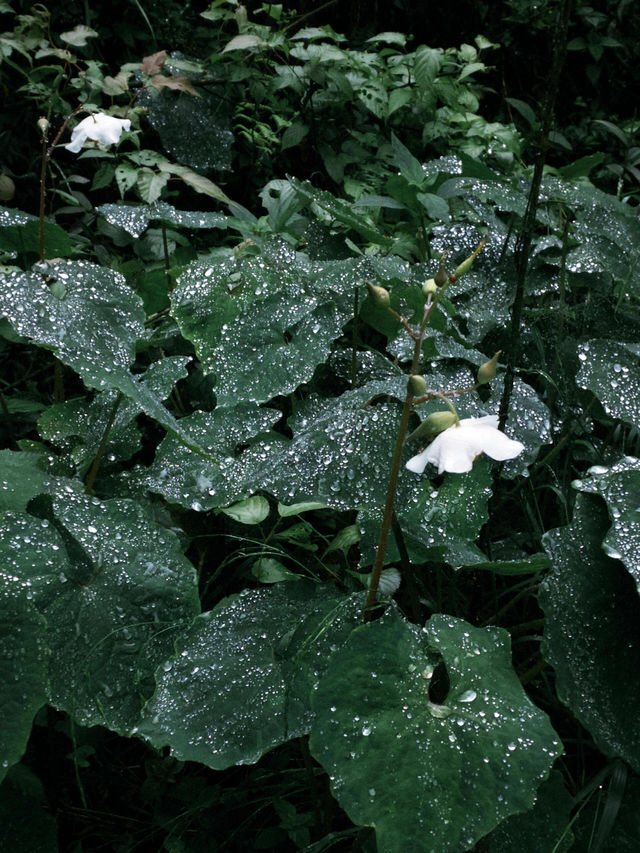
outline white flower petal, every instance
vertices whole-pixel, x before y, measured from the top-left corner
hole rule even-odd
[[[475,458],[483,452],[492,458],[499,461],[515,458],[525,448],[521,442],[511,439],[498,430],[498,417],[494,415],[477,418],[464,419],[440,433],[423,452],[409,460],[406,468],[417,473],[423,473],[427,461],[437,466],[439,475],[445,471],[452,473],[465,473],[471,470]]]
[[[87,140],[93,141],[102,147],[108,147],[118,142],[123,130],[130,131],[131,123],[130,119],[121,119],[107,115],[103,113],[97,113],[82,120],[72,131],[71,140],[64,148],[74,153],[79,153],[82,147]]]
[[[406,465],[407,469],[417,474],[422,474],[426,466],[428,459],[429,448],[409,459]]]

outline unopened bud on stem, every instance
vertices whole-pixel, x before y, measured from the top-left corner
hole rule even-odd
[[[489,361],[482,364],[478,370],[477,377],[477,383],[480,385],[488,383],[496,377],[497,369],[498,359],[502,352],[500,349]]]
[[[432,278],[426,281],[422,288],[422,291],[425,297],[436,294],[438,290],[438,286],[436,280]]]
[[[467,272],[471,267],[474,261],[486,243],[486,238],[483,239],[473,253],[455,269],[453,276],[453,280],[459,278]]]
[[[379,286],[374,285],[370,282],[366,282],[369,293],[375,304],[381,307],[388,307],[390,304],[390,296],[387,290]]]
[[[434,280],[437,286],[443,286],[448,280],[448,276],[446,272],[442,263],[442,261],[436,274]]]
[[[408,436],[407,440],[420,439],[430,441],[437,435],[457,423],[459,419],[456,413],[452,411],[438,411],[431,414],[422,422],[418,428]]]
[[[426,393],[427,388],[425,379],[419,374],[409,376],[408,385],[408,389],[414,397],[420,397]]]
[[[45,137],[47,132],[50,125],[49,120],[45,117],[40,117],[37,122],[37,125],[41,133],[42,137]]]

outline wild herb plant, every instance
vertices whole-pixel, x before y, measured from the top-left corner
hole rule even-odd
[[[32,122],[31,185],[12,172],[0,216],[3,445],[0,455],[2,671],[0,676],[3,840],[8,849],[55,849],[55,826],[43,804],[71,813],[46,772],[43,744],[71,744],[58,758],[84,816],[96,806],[100,776],[122,771],[129,792],[141,787],[145,821],[111,830],[114,849],[354,849],[388,851],[633,849],[640,756],[636,714],[638,643],[638,282],[636,209],[588,181],[594,160],[536,172],[518,159],[522,141],[513,126],[495,126],[481,118],[476,83],[487,39],[455,49],[408,48],[403,34],[383,33],[356,50],[328,27],[296,29],[269,6],[269,24],[253,24],[236,3],[214,2],[206,17],[219,27],[216,51],[200,60],[154,52],[114,71],[63,49],[38,8],[0,42],[42,117]],[[58,38],[80,51],[93,35],[80,26]],[[287,176],[309,145],[313,170]],[[27,834],[15,824],[26,809],[37,814]],[[253,156],[257,168],[243,184],[230,167],[244,171]],[[523,263],[517,240],[527,225],[530,241]]]

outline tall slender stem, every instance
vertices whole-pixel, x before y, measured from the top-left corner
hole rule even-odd
[[[371,576],[367,598],[365,604],[364,618],[366,622],[373,620],[378,588],[381,574],[383,569],[389,534],[393,523],[394,513],[394,504],[399,473],[408,425],[413,406],[414,396],[408,387],[402,411],[393,453],[379,540]],[[419,367],[423,340],[431,311],[435,305],[430,296],[425,306],[424,316],[418,334],[415,338],[413,357],[411,367],[411,374],[417,374]]]
[[[93,487],[108,441],[110,432],[113,426],[118,409],[123,398],[122,392],[119,392],[114,402],[97,451],[87,477],[85,485],[85,494],[91,494]]]

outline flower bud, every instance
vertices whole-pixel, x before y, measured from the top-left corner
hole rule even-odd
[[[13,180],[8,176],[0,173],[0,201],[9,201],[14,197],[15,191],[15,185]]]
[[[442,263],[440,263],[439,268],[436,274],[434,280],[437,286],[443,286],[448,280],[448,276],[446,272]]]
[[[425,439],[429,441],[437,435],[455,424],[459,421],[458,417],[453,411],[445,410],[432,413],[421,423],[419,427],[408,436],[407,440],[420,439]]]
[[[414,397],[420,397],[426,393],[427,388],[425,379],[420,375],[410,375],[408,382],[408,389]]]
[[[486,238],[484,238],[473,253],[454,270],[453,280],[459,278],[467,272],[469,271],[475,259],[481,251],[486,242]]]
[[[435,279],[431,278],[423,285],[422,290],[425,297],[427,297],[430,295],[434,295],[438,290],[438,286]]]
[[[381,307],[388,307],[390,304],[390,296],[387,290],[379,286],[374,285],[370,282],[367,281],[366,284],[370,295],[375,304]]]
[[[497,369],[498,359],[502,352],[502,350],[498,350],[495,354],[489,361],[482,364],[478,370],[477,377],[477,383],[480,385],[488,383],[496,377]]]
[[[46,117],[40,117],[37,122],[37,125],[43,137],[45,136],[49,128],[50,124]]]

